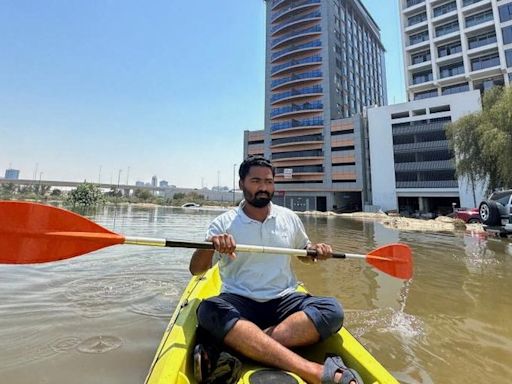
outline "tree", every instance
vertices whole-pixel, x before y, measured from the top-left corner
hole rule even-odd
[[[14,183],[9,183],[5,184],[1,184],[0,187],[0,197],[6,199],[10,198],[14,195],[16,191],[16,187]]]
[[[94,206],[104,201],[101,190],[96,186],[92,184],[84,182],[84,183],[79,185],[77,188],[70,191],[67,197],[67,202],[74,206],[89,207]]]
[[[482,111],[465,116],[447,126],[447,136],[451,147],[456,154],[457,161],[456,166],[457,174],[466,177],[473,183],[477,181],[483,181],[488,183],[488,189],[491,191],[497,188],[507,188],[512,186],[512,133],[512,87],[505,88],[495,87],[484,94]]]
[[[141,189],[140,190],[139,188],[134,191],[134,196],[141,200],[145,202],[151,199],[152,199],[153,195],[152,194],[149,190]]]

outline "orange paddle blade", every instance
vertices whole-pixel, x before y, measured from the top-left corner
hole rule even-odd
[[[81,216],[66,210],[50,206],[35,203],[8,201],[0,201],[0,263],[13,264],[20,264],[41,263],[65,259],[77,256],[109,246],[124,243],[125,238]]]
[[[395,243],[380,247],[367,254],[366,257],[367,262],[375,267],[388,274],[399,278],[406,279],[412,278],[413,270],[412,253],[410,247],[405,244],[399,243]]]

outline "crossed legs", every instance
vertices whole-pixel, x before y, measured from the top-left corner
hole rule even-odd
[[[275,314],[269,308],[256,303],[256,309],[253,305],[254,313],[239,313],[238,297],[232,298],[229,294],[227,302],[219,297],[203,301],[198,310],[198,318],[200,325],[232,349],[247,357],[264,364],[293,372],[311,384],[320,384],[324,365],[304,359],[289,348],[311,345],[329,336],[341,327],[343,319],[343,312],[341,307],[335,300],[327,298],[313,298],[307,295],[300,305],[293,304],[294,310],[287,304],[284,312],[277,306],[277,316],[283,317],[272,326],[264,327],[259,320],[270,317]],[[337,372],[335,378],[335,382],[341,382],[342,372]],[[234,301],[237,308],[228,301]],[[243,312],[247,306],[242,306]],[[256,321],[251,321],[254,315]]]

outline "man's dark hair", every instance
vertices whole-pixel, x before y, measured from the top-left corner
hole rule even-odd
[[[244,180],[250,170],[251,166],[258,166],[267,167],[272,170],[272,175],[275,176],[275,169],[270,160],[258,155],[259,156],[250,156],[241,163],[239,170],[239,176],[241,180]]]

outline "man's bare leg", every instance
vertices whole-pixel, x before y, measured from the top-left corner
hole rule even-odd
[[[247,357],[264,364],[293,372],[311,384],[320,384],[323,371],[323,365],[309,361],[292,351],[272,337],[268,335],[253,323],[242,319],[237,321],[231,330],[229,331],[224,340],[225,344]],[[274,328],[273,333],[284,335],[290,330],[290,326],[285,324],[282,331],[278,330],[289,318],[282,323]],[[336,373],[336,381],[341,381],[341,373]],[[317,332],[316,339],[319,337]]]
[[[276,326],[266,329],[265,333],[281,344],[289,348],[311,345],[318,342],[320,340],[320,336],[316,328],[308,316],[303,311],[299,311],[289,316],[282,322]]]

